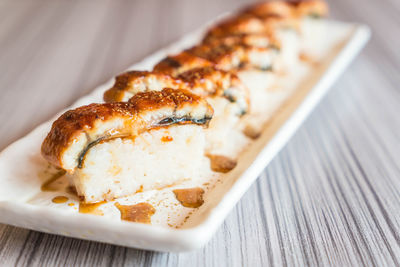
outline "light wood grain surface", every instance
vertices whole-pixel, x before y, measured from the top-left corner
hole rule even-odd
[[[373,31],[372,41],[336,84],[293,138],[268,167],[231,213],[214,237],[203,249],[194,252],[177,254],[149,252],[35,232],[0,224],[0,266],[43,266],[115,266],[305,266],[400,266],[400,41],[400,2],[396,0],[330,0],[333,18],[370,24]],[[0,5],[0,149],[26,134],[36,126],[130,65],[227,10],[233,10],[247,1],[183,1],[127,1],[103,0],[99,1],[1,0]]]

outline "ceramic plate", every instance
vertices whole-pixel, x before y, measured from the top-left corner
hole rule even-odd
[[[212,236],[230,211],[266,166],[285,144],[341,73],[358,53],[369,39],[370,33],[368,27],[355,24],[326,21],[329,32],[336,32],[335,46],[325,55],[320,63],[303,77],[302,82],[297,82],[295,88],[283,102],[278,104],[261,136],[255,141],[251,142],[239,159],[237,167],[228,174],[220,175],[210,173],[201,185],[205,189],[204,203],[199,209],[187,208],[180,205],[174,197],[171,188],[140,193],[130,197],[118,200],[121,204],[147,201],[156,208],[151,225],[121,221],[114,203],[106,203],[97,209],[102,216],[79,212],[79,203],[75,196],[68,189],[66,179],[61,177],[50,184],[46,184],[48,177],[55,173],[40,156],[40,146],[51,125],[53,119],[39,126],[26,136],[7,147],[0,155],[0,222],[39,231],[73,237],[144,249],[160,251],[185,251],[202,247]],[[165,49],[159,51],[128,69],[151,69],[153,65],[168,54],[175,53],[198,42],[204,31],[200,30],[186,36]],[[113,84],[114,79],[95,89],[93,93],[78,100],[73,107],[95,102],[101,102],[103,92]],[[59,204],[52,202],[53,197],[61,195],[67,197],[69,201]],[[177,186],[175,188],[194,186],[190,183]],[[53,188],[43,190],[43,185]]]

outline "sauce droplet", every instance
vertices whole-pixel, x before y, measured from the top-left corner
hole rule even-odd
[[[184,207],[193,208],[197,208],[201,206],[204,202],[203,198],[204,192],[205,191],[201,188],[197,187],[195,188],[181,189],[177,189],[173,190],[174,195],[175,194],[176,198]]]
[[[64,203],[68,201],[68,197],[62,196],[57,196],[53,198],[52,201],[54,203],[59,204]]]
[[[259,138],[261,134],[261,131],[259,130],[257,130],[253,127],[249,125],[243,130],[243,133],[248,137],[254,140]]]
[[[142,202],[144,203],[140,203],[133,205],[122,205],[118,203],[115,203],[115,205],[119,210],[121,213],[121,219],[124,220],[134,222],[142,223],[151,224],[151,216],[155,214],[156,211],[154,207],[148,203]]]
[[[82,213],[90,214],[94,215],[98,215],[102,216],[105,214],[98,208],[102,205],[106,203],[104,200],[103,202],[93,203],[82,203],[82,201],[79,205],[79,212]]]
[[[169,142],[173,141],[173,138],[170,136],[163,136],[161,139],[162,142]]]
[[[210,160],[211,165],[211,169],[216,172],[226,173],[230,171],[236,167],[237,163],[237,161],[224,156],[218,155],[207,155],[207,156]]]
[[[76,204],[72,203],[69,203],[68,206],[74,206]]]

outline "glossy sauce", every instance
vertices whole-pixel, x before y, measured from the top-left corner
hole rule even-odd
[[[161,139],[162,142],[169,142],[173,141],[173,138],[170,136],[163,136]]]
[[[204,192],[205,191],[201,188],[197,187],[195,188],[181,189],[177,189],[173,190],[174,195],[175,194],[176,198],[184,207],[193,208],[197,208],[201,206],[204,202],[203,198]]]
[[[119,210],[121,214],[121,220],[124,220],[134,222],[149,224],[151,224],[151,216],[155,214],[156,211],[154,207],[148,203],[143,202],[133,205],[122,205],[117,202],[115,205]]]
[[[94,215],[98,215],[103,216],[104,214],[100,209],[99,210],[100,206],[106,203],[104,200],[103,202],[93,203],[89,203],[89,204],[80,202],[82,203],[79,204],[79,212],[82,213],[90,214]]]
[[[64,203],[68,201],[68,197],[62,196],[57,196],[53,198],[52,201],[54,203],[59,204]]]
[[[243,131],[244,134],[248,137],[254,140],[258,139],[260,137],[261,133],[261,131],[257,130],[250,126],[247,126]]]

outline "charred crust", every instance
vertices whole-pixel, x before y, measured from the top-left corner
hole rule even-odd
[[[178,68],[182,66],[182,64],[178,61],[175,59],[170,57],[166,57],[162,62],[167,65],[173,68]]]

